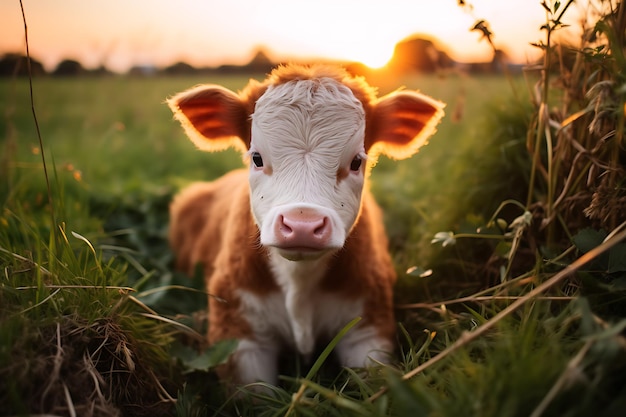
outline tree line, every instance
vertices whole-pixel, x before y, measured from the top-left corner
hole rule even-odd
[[[451,58],[440,44],[432,40],[416,36],[406,39],[396,44],[393,56],[384,70],[396,73],[409,73],[413,72],[428,73],[450,70],[459,70],[472,73],[500,73],[503,69],[503,65],[514,68],[505,52],[499,51],[491,62],[469,63],[460,63]],[[185,62],[178,62],[163,68],[158,68],[152,65],[134,66],[127,71],[127,75],[136,76],[173,75],[193,75],[215,73],[269,73],[273,67],[281,63],[271,59],[263,48],[259,48],[249,62],[243,65],[222,65],[215,67],[195,67]],[[65,59],[60,62],[53,71],[48,72],[39,60],[31,58],[31,73],[36,76],[48,75],[64,77],[113,75],[114,73],[103,65],[94,69],[87,69],[77,60]],[[28,60],[23,54],[7,53],[0,58],[0,77],[23,76],[28,76]],[[364,74],[371,70],[361,63],[353,62],[343,62],[352,72]]]

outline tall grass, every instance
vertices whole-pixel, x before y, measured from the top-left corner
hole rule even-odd
[[[589,14],[579,46],[555,45],[555,34],[564,27],[563,18],[573,2],[543,2],[546,13],[545,40],[536,45],[544,50],[544,62],[528,70],[539,72],[538,82],[532,89],[530,113],[521,120],[527,123],[525,142],[527,171],[514,176],[520,184],[527,183],[525,199],[510,192],[488,221],[475,231],[441,232],[432,241],[447,246],[460,246],[465,263],[459,272],[467,271],[468,264],[476,263],[476,253],[466,241],[492,242],[487,264],[479,263],[476,270],[492,265],[499,284],[487,290],[491,303],[509,298],[509,305],[473,317],[487,319],[484,323],[478,322],[471,333],[462,334],[437,355],[403,375],[418,392],[433,385],[414,380],[417,375],[427,375],[436,364],[457,360],[459,356],[469,359],[458,367],[464,370],[477,366],[483,371],[503,357],[501,351],[504,333],[492,345],[487,335],[513,323],[525,324],[531,319],[527,311],[544,311],[534,319],[550,324],[559,340],[520,327],[522,340],[516,343],[515,361],[523,364],[525,353],[529,354],[523,375],[516,374],[513,363],[498,369],[519,383],[539,367],[545,378],[531,377],[533,384],[517,386],[516,392],[524,391],[524,404],[516,403],[519,398],[504,391],[493,406],[488,399],[476,399],[479,407],[468,413],[474,415],[611,415],[624,405],[623,353],[626,345],[623,336],[625,297],[623,282],[625,270],[621,260],[626,259],[625,244],[620,243],[626,236],[622,197],[624,190],[624,95],[623,91],[625,18],[621,3],[599,2],[592,4],[600,14]],[[404,307],[438,309],[440,314],[447,314],[446,304],[426,303]],[[461,298],[464,303],[480,303],[485,291]],[[544,351],[539,347],[550,342],[565,350],[560,353]],[[431,400],[425,412],[442,413],[441,404]],[[523,339],[539,344],[525,351]],[[505,128],[510,112],[498,122]],[[493,384],[506,385],[501,374]],[[567,363],[557,360],[561,354],[569,358]],[[478,358],[465,355],[467,351],[478,353]],[[489,394],[498,397],[495,385]],[[467,387],[457,386],[456,395]],[[476,379],[481,382],[489,378],[482,375]],[[549,372],[561,368],[559,376]],[[449,268],[446,272],[453,273],[460,268]],[[551,305],[546,311],[543,303]]]

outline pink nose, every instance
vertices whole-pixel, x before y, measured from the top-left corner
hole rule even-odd
[[[328,217],[322,215],[311,209],[300,209],[287,212],[278,216],[274,229],[276,235],[276,239],[279,243],[278,247],[285,249],[292,249],[317,250],[324,249],[328,244],[330,240],[332,232],[331,222]]]

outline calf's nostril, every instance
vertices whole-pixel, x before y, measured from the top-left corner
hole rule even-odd
[[[293,233],[293,229],[287,224],[285,217],[281,215],[279,221],[279,229],[282,234],[286,237]]]
[[[318,226],[314,229],[313,234],[316,236],[322,236],[326,234],[327,224],[327,218],[325,217],[319,221],[319,226]]]

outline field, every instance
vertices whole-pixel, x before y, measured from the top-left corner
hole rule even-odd
[[[243,163],[233,150],[211,155],[195,150],[162,102],[168,96],[199,83],[218,83],[235,90],[244,87],[248,77],[221,77],[216,79],[119,77],[33,80],[34,107],[43,146],[51,192],[49,197],[37,130],[31,110],[28,80],[0,80],[2,102],[0,183],[0,282],[0,399],[5,405],[0,415],[47,413],[58,415],[384,415],[498,416],[615,414],[626,406],[624,346],[623,293],[607,276],[591,285],[591,296],[581,296],[582,282],[589,282],[596,266],[549,291],[527,295],[602,241],[601,231],[572,235],[565,251],[557,252],[557,246],[540,248],[521,240],[532,222],[527,204],[532,158],[527,149],[528,130],[534,121],[529,93],[537,74],[512,77],[450,74],[374,80],[383,94],[401,86],[417,89],[447,103],[446,117],[429,145],[408,161],[380,160],[371,177],[371,187],[385,211],[391,248],[400,278],[396,294],[399,325],[397,365],[366,375],[322,365],[326,353],[322,352],[312,371],[286,376],[274,397],[260,397],[253,402],[238,402],[224,395],[210,371],[233,347],[203,345],[205,297],[200,281],[172,272],[172,256],[167,246],[167,206],[174,192],[193,180],[212,179]],[[612,273],[623,273],[623,264],[614,261]],[[506,310],[521,299],[516,309]]]
[[[57,173],[66,191],[79,200],[96,196],[103,198],[122,198],[133,194],[167,193],[189,181],[214,178],[233,168],[242,166],[241,158],[233,151],[216,154],[198,153],[184,135],[164,103],[165,97],[201,82],[221,84],[235,90],[243,87],[249,77],[226,77],[216,79],[170,78],[147,79],[135,78],[36,79],[34,85],[36,110],[48,161],[56,163]],[[403,86],[418,89],[447,103],[447,116],[430,144],[411,160],[396,162],[381,160],[372,177],[372,185],[382,203],[389,212],[389,227],[400,235],[407,232],[406,221],[426,224],[427,229],[415,232],[417,236],[451,226],[450,219],[455,213],[445,213],[452,199],[466,198],[477,191],[489,162],[489,139],[481,139],[482,124],[488,123],[488,113],[499,107],[524,105],[523,99],[514,102],[509,81],[501,77],[425,77],[386,81],[380,88],[381,94]],[[13,182],[32,181],[42,187],[44,183],[37,136],[31,113],[26,80],[4,81],[0,86],[6,107],[1,127],[8,144],[5,148],[6,167],[10,170]],[[526,86],[519,78],[514,85],[524,95]]]

